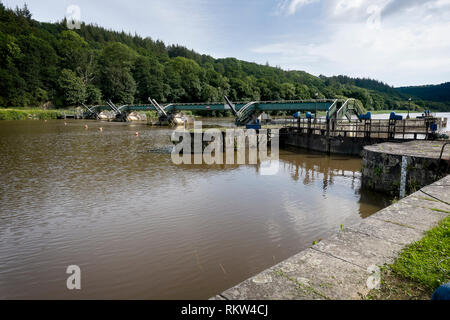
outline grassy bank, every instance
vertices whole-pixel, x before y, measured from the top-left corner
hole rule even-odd
[[[404,249],[393,264],[385,267],[382,270],[381,286],[380,290],[372,290],[366,298],[380,300],[411,300],[422,299],[429,300],[434,290],[441,285],[450,281],[450,217],[447,217],[436,227],[428,231],[425,236],[421,240],[410,245]]]
[[[18,120],[35,119],[44,120],[57,119],[58,116],[71,113],[71,110],[54,110],[32,109],[11,109],[0,109],[0,120]]]
[[[158,112],[156,111],[146,111],[144,112],[147,118],[147,120],[157,120],[158,118]]]

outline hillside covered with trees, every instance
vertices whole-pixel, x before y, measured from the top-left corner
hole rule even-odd
[[[446,82],[446,83],[435,85],[413,86],[396,88],[397,91],[404,95],[408,95],[417,100],[422,104],[430,106],[435,109],[445,110],[450,111],[450,82]]]
[[[46,106],[63,107],[76,106],[82,103],[97,104],[109,99],[116,103],[146,103],[149,96],[161,102],[203,102],[222,101],[225,94],[233,101],[311,99],[318,93],[319,98],[356,98],[369,110],[406,109],[408,97],[413,96],[415,108],[432,108],[436,110],[450,110],[449,83],[439,87],[417,87],[396,89],[384,83],[369,79],[356,79],[344,76],[329,77],[321,76],[317,77],[302,71],[285,71],[279,68],[242,61],[232,58],[218,59],[175,45],[166,45],[161,41],[109,30],[93,25],[82,24],[81,30],[69,30],[64,20],[59,23],[46,23],[35,21],[27,7],[11,9],[0,3],[0,107],[31,107]]]

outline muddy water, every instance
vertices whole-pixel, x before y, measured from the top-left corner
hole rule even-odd
[[[361,159],[356,158],[305,153],[298,150],[281,150],[279,172],[272,176],[262,176],[257,165],[230,166],[175,166],[168,154],[170,129],[153,128],[137,124],[87,122],[77,120],[64,125],[64,121],[1,121],[0,130],[0,298],[51,298],[190,299],[204,299],[220,292],[309,246],[315,240],[326,237],[339,230],[340,226],[354,224],[383,207],[388,200],[360,190]],[[73,264],[81,267],[81,290],[68,291],[66,287],[66,267]],[[89,130],[82,128],[87,123]]]

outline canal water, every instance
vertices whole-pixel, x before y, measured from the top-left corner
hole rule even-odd
[[[223,165],[219,166],[197,165],[173,165],[170,155],[170,129],[149,127],[143,124],[110,123],[78,120],[65,121],[1,121],[0,130],[0,298],[83,299],[104,298],[135,299],[206,299],[285,259],[345,226],[354,224],[389,204],[389,199],[361,190],[361,158],[315,154],[299,150],[280,150],[280,166],[277,175],[264,176],[257,165]],[[66,285],[66,267],[77,264],[81,269],[81,290],[67,290]]]

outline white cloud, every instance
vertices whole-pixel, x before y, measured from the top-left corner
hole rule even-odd
[[[344,0],[337,0],[333,8],[335,16],[336,15],[341,15],[347,13],[348,11],[357,10],[362,7],[365,2],[367,1],[361,0],[356,0],[352,1]]]
[[[159,1],[133,0],[122,1],[118,0],[101,1],[83,0],[49,0],[43,1],[31,0],[1,0],[9,7],[22,6],[27,3],[35,19],[42,21],[57,21],[63,18],[68,5],[74,3],[81,8],[81,18],[84,22],[97,24],[103,27],[119,31],[123,30],[132,34],[136,33],[143,37],[150,36],[155,39],[160,39],[169,44],[178,43],[202,52],[208,49],[207,44],[215,39],[214,29],[206,26],[214,26],[215,20],[207,9],[208,0],[181,0]]]
[[[101,1],[77,0],[77,4],[81,7],[82,19],[109,28],[127,31],[171,43],[179,43],[202,53],[207,53],[217,57],[232,56],[246,60],[277,65],[287,69],[298,69],[317,74],[346,74],[354,76],[377,78],[394,85],[436,83],[450,80],[450,0],[277,0],[278,16],[269,16],[274,8],[274,1],[250,1],[243,4],[235,1],[181,0],[159,1],[129,0],[125,3],[119,0]],[[47,0],[44,6],[41,1],[17,0],[2,0],[9,6],[22,5],[26,1],[37,20],[54,21],[62,18],[71,0]]]
[[[284,68],[305,70],[317,74],[345,74],[354,76],[375,78],[396,85],[434,83],[448,81],[450,77],[450,11],[449,0],[411,1],[408,6],[392,6],[397,0],[386,1],[380,0],[371,1],[363,0],[329,0],[328,23],[323,34],[319,35],[315,42],[306,42],[293,38],[257,47],[252,51],[258,54],[272,57],[274,62]],[[369,21],[373,12],[367,9],[374,5],[379,5],[380,23],[376,29]],[[383,10],[390,4],[392,12],[387,17],[383,16]],[[342,16],[351,18],[342,20]]]
[[[205,50],[204,43],[214,38],[213,30],[204,26],[213,23],[213,19],[209,16],[204,4],[205,0],[187,0],[153,1],[129,0],[125,6],[123,1],[114,0],[109,2],[111,7],[114,2],[114,6],[111,10],[111,16],[123,16],[120,26],[125,26],[133,31],[136,30],[139,35],[160,39],[167,43],[177,43],[200,51]],[[93,17],[94,22],[97,18]]]
[[[291,15],[295,14],[297,10],[303,6],[319,1],[320,0],[283,0],[279,2],[278,8],[279,12],[283,13],[287,15]]]

